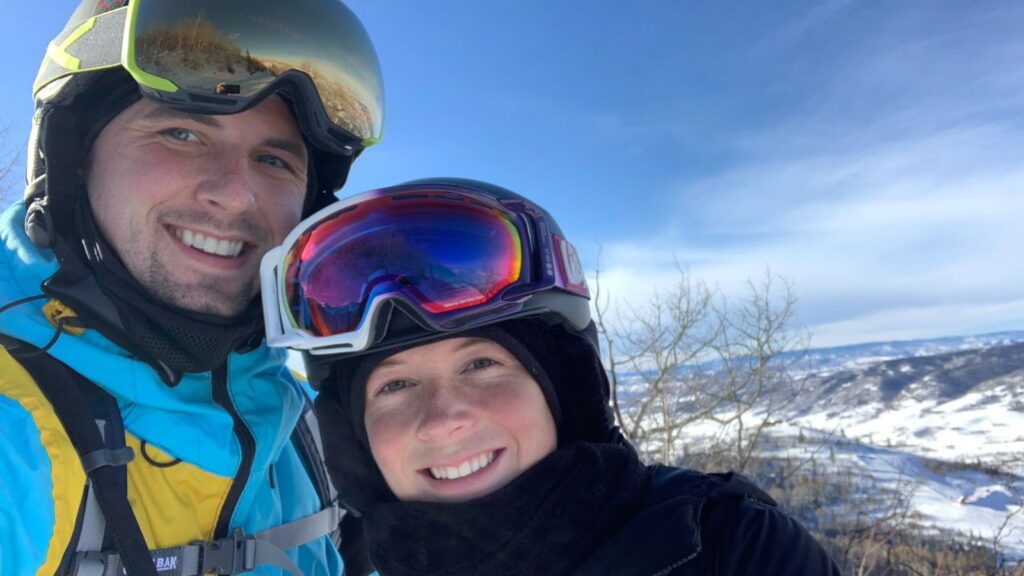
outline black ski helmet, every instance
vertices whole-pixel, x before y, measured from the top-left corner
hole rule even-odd
[[[29,208],[25,226],[34,244],[49,248],[54,234],[67,227],[75,196],[81,190],[80,173],[93,140],[105,124],[140,97],[148,97],[178,109],[203,114],[239,113],[271,94],[279,94],[292,109],[309,148],[311,167],[303,215],[334,201],[333,193],[345,183],[351,163],[364,148],[378,142],[382,134],[383,94],[379,63],[371,42],[359,20],[340,0],[300,0],[286,3],[275,0],[149,0],[143,3],[126,0],[83,0],[47,49],[33,88],[36,107],[28,148],[26,202]],[[146,58],[145,43],[184,25],[209,32],[216,40],[238,52],[234,62],[220,65],[236,74],[228,82],[200,83],[212,73],[194,62],[182,63],[172,81],[154,74],[169,68],[167,58]],[[184,56],[197,52],[196,60],[205,60],[199,47],[181,47]],[[251,83],[260,87],[253,93],[241,94]],[[280,51],[257,55],[256,49]],[[291,52],[299,54],[286,61]]]
[[[343,184],[354,157],[381,138],[383,96],[378,59],[361,23],[340,0],[145,0],[82,0],[59,35],[50,43],[32,91],[37,105],[28,145],[25,232],[35,246],[52,249],[61,267],[42,286],[43,293],[71,307],[85,326],[94,329],[152,366],[170,386],[178,382],[184,372],[203,372],[222,362],[229,352],[251,350],[263,340],[258,300],[236,317],[227,319],[185,310],[151,297],[127,270],[99,232],[91,213],[83,179],[92,142],[109,121],[140,98],[149,98],[171,108],[194,114],[234,114],[251,108],[270,95],[278,95],[290,107],[309,149],[310,165],[303,215],[335,200],[333,192]],[[208,42],[199,47],[192,40]]]

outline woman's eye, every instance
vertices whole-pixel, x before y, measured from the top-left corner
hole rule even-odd
[[[466,367],[466,371],[479,370],[487,368],[497,364],[497,362],[492,359],[488,358],[480,358],[472,360],[468,363]]]
[[[190,130],[182,128],[171,128],[164,131],[164,134],[173,139],[183,141],[198,141],[198,136]]]
[[[410,382],[403,380],[394,380],[389,382],[388,382],[379,388],[378,394],[389,394],[397,392],[411,386]]]

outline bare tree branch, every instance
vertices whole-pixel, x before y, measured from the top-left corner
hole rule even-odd
[[[768,271],[759,283],[749,282],[749,296],[732,309],[721,294],[694,278],[677,260],[675,284],[657,291],[651,301],[643,304],[617,299],[614,318],[609,312],[612,300],[603,286],[600,268],[595,273],[595,304],[597,320],[613,392],[613,409],[622,429],[646,459],[677,464],[684,456],[743,470],[754,455],[767,429],[779,423],[778,415],[793,402],[795,378],[789,373],[806,341],[796,337],[791,326],[794,320],[796,299],[787,283],[782,281],[781,295],[776,295],[776,280]],[[686,446],[687,431],[699,425],[707,436],[709,423],[712,427],[710,442],[702,436],[700,449]]]

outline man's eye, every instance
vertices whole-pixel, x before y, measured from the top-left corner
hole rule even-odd
[[[198,141],[198,136],[190,130],[179,128],[171,128],[164,131],[164,134],[173,139],[183,141]]]
[[[258,161],[271,166],[284,169],[294,173],[291,164],[277,156],[270,154],[260,154],[258,157]]]
[[[488,358],[478,358],[469,362],[466,367],[465,371],[479,370],[487,368],[497,364],[495,360]]]

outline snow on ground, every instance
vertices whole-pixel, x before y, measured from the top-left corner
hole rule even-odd
[[[863,503],[869,513],[884,514],[885,496],[896,494],[889,502],[904,501],[908,507],[908,520],[940,536],[966,538],[991,546],[997,537],[1001,547],[1015,559],[1024,560],[1024,384],[1022,372],[1013,368],[1021,356],[1011,348],[988,355],[956,354],[929,362],[914,360],[932,354],[971,349],[972,339],[954,338],[928,343],[902,343],[898,345],[870,345],[830,351],[812,351],[819,371],[807,374],[823,385],[805,402],[798,402],[789,413],[773,412],[771,421],[784,421],[769,428],[758,457],[811,461],[819,474],[850,474],[859,488],[840,502],[855,508]],[[681,455],[714,441],[734,437],[737,428],[719,424],[729,419],[727,414],[718,414],[716,419],[689,423],[681,433],[673,453]],[[626,405],[644,391],[635,374],[625,378],[619,399]],[[765,413],[748,413],[743,420],[746,432],[765,418]],[[994,335],[981,348],[996,346],[1005,342]],[[823,373],[846,373],[826,383]],[[1006,343],[1020,341],[1022,333],[1014,333]],[[647,424],[662,425],[656,417]],[[882,499],[864,497],[881,493]]]
[[[838,470],[853,470],[869,480],[871,489],[897,492],[909,497],[909,507],[914,522],[943,534],[954,533],[990,545],[997,536],[1007,553],[1018,560],[1024,557],[1024,477],[1011,474],[997,474],[987,469],[924,457],[906,449],[874,446],[791,424],[772,430],[777,442],[780,436],[795,437],[802,433],[804,443],[782,442],[783,448],[774,451],[778,456],[805,457],[813,452],[815,460]],[[820,442],[825,442],[831,449],[822,450]],[[956,452],[962,456],[968,453],[962,449]]]
[[[1010,455],[1006,450],[1024,450],[1021,439],[1007,440],[996,447],[986,446],[971,427],[980,415],[969,411],[960,414],[951,407],[936,407],[930,412],[908,405],[845,429],[845,438],[835,422],[824,421],[819,415],[772,426],[758,456],[796,461],[813,459],[819,471],[824,469],[833,474],[852,472],[863,494],[880,495],[875,513],[880,515],[900,498],[907,499],[908,521],[940,535],[968,539],[987,545],[1000,537],[1000,545],[1012,559],[1024,558],[1024,475],[997,472],[991,467],[974,465],[978,447],[989,448],[981,461]],[[681,442],[692,446],[732,433],[730,428],[708,421],[688,426]],[[1021,422],[1001,409],[984,417],[993,422],[989,432],[997,437],[995,430],[1004,430],[1003,439],[1016,436]],[[900,446],[887,440],[882,432],[899,428],[919,443]],[[751,414],[745,419],[748,427],[764,414]],[[948,447],[942,450],[930,449],[929,444],[939,442]],[[809,423],[832,425],[824,430]],[[851,434],[851,430],[864,434],[864,439]],[[921,430],[931,430],[926,434],[914,435]],[[942,417],[949,429],[942,428]]]
[[[845,435],[871,444],[900,447],[911,453],[956,462],[988,462],[994,464],[1009,465],[1012,471],[1024,474],[1024,413],[1013,409],[1009,404],[1016,399],[1012,391],[1000,387],[981,392],[972,392],[946,402],[935,400],[926,401],[904,400],[894,403],[882,411],[875,405],[862,406],[856,409],[818,412],[794,419],[796,423],[820,430],[841,429]]]

